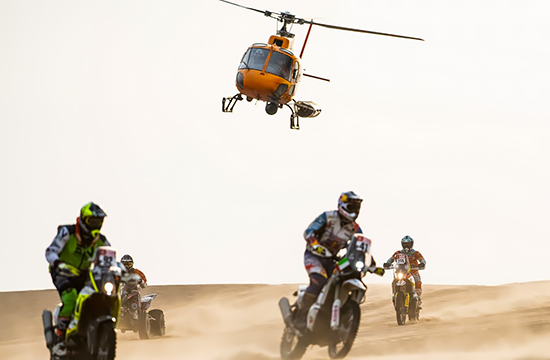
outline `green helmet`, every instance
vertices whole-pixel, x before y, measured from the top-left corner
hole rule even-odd
[[[91,202],[83,206],[80,211],[79,224],[80,231],[80,235],[82,240],[85,245],[89,245],[100,233],[104,218],[108,215],[96,204]]]

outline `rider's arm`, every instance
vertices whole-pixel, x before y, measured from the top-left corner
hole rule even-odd
[[[140,284],[142,288],[145,288],[147,285],[147,279],[144,273],[138,269],[134,268],[135,273],[139,275],[141,279],[142,280]]]
[[[59,259],[59,255],[69,239],[70,235],[69,230],[66,226],[61,226],[58,228],[58,232],[56,236],[45,252],[46,259],[51,266],[54,266]]]
[[[416,251],[417,259],[418,263],[418,267],[421,268],[425,268],[426,264],[426,261],[420,252]]]
[[[327,224],[327,217],[326,213],[323,213],[317,217],[308,227],[305,231],[304,234],[304,238],[309,244],[313,238],[318,240],[318,238],[326,226]]]

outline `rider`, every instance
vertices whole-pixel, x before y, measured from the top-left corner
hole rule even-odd
[[[304,329],[306,326],[306,317],[309,309],[332,273],[335,266],[335,256],[341,249],[345,247],[355,233],[363,233],[359,225],[355,220],[358,217],[363,199],[358,195],[352,191],[348,191],[341,194],[338,200],[338,209],[324,212],[315,219],[304,232],[304,237],[306,241],[306,250],[304,256],[304,264],[310,280],[310,282],[303,296],[302,301],[294,322],[295,326],[299,329]],[[329,251],[333,254],[327,256],[324,249]]]
[[[140,287],[144,289],[147,285],[147,279],[145,275],[142,271],[138,269],[133,267],[134,263],[134,262],[133,258],[128,254],[126,254],[121,258],[121,262],[125,267],[131,274],[137,274],[142,279],[139,283]]]
[[[133,267],[134,263],[133,258],[129,254],[125,254],[121,259],[122,264],[130,274],[136,274],[140,276],[140,281],[135,285],[125,285],[123,292],[123,304],[126,304],[127,296],[135,291],[138,291],[138,287],[145,288],[147,285],[147,281],[146,277],[144,273],[138,269]],[[137,310],[138,304],[133,304],[135,305],[130,306],[130,314],[134,320],[139,320],[139,314]]]
[[[45,253],[53,283],[61,297],[62,305],[55,331],[59,338],[63,340],[71,316],[74,310],[78,294],[84,286],[87,279],[87,271],[81,271],[89,267],[96,249],[101,246],[110,246],[108,240],[100,232],[106,213],[95,203],[91,202],[86,204],[81,208],[80,215],[76,220],[76,224],[58,226],[58,232]]]
[[[384,268],[389,268],[395,260],[398,254],[405,254],[409,258],[410,266],[414,268],[421,270],[425,269],[426,263],[425,259],[419,251],[413,249],[414,243],[414,239],[407,234],[401,241],[402,249],[395,252],[384,264]],[[414,269],[410,271],[415,281],[415,291],[418,298],[419,309],[421,305],[422,285],[421,277],[418,270]]]

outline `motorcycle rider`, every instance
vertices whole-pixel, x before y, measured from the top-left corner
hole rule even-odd
[[[395,252],[384,264],[384,268],[388,268],[392,265],[396,258],[398,254],[404,254],[408,256],[411,267],[421,270],[425,269],[426,262],[422,254],[418,251],[413,248],[414,244],[413,238],[406,234],[401,240],[402,249]],[[414,269],[411,271],[411,275],[414,279],[415,283],[415,292],[418,299],[418,304],[420,310],[422,302],[421,300],[422,288],[422,284],[421,277],[418,270]],[[394,293],[396,292],[392,283],[392,289]]]
[[[131,285],[124,285],[124,291],[125,293],[123,297],[123,303],[124,303],[129,293],[134,291],[138,291],[138,287],[145,288],[147,285],[147,279],[144,273],[140,270],[134,267],[134,262],[133,258],[129,254],[125,254],[121,259],[122,264],[130,274],[135,274],[139,275],[140,279],[139,283],[133,286]],[[131,314],[134,320],[138,320],[139,316],[137,309],[132,309]]]
[[[306,329],[306,319],[308,311],[335,268],[335,256],[341,249],[345,247],[355,233],[363,233],[357,221],[363,199],[351,190],[341,194],[338,200],[338,209],[325,211],[312,222],[304,232],[304,238],[306,242],[306,250],[304,254],[304,263],[310,282],[303,296],[300,307],[295,317],[294,324],[297,329]],[[332,256],[327,257],[324,248],[331,252]],[[380,267],[376,271],[384,271]]]
[[[87,279],[87,272],[82,270],[88,269],[97,248],[101,246],[110,246],[106,237],[100,232],[106,213],[96,204],[92,202],[83,205],[74,225],[59,225],[57,234],[44,253],[49,264],[49,269],[53,283],[60,296],[62,305],[55,331],[58,339],[64,339],[67,327],[74,310],[78,294],[84,286]]]

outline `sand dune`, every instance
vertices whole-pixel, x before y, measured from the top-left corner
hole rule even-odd
[[[500,359],[535,360],[550,359],[548,344],[550,337],[550,282],[534,282],[491,287],[485,286],[459,286],[425,285],[424,307],[420,323],[397,326],[391,302],[389,285],[374,285],[369,287],[366,301],[362,306],[361,326],[354,346],[347,359],[406,359],[419,360],[446,359]],[[277,305],[278,298],[293,293],[295,285],[191,285],[187,286],[152,286],[143,291],[160,293],[153,305],[165,311],[168,334],[163,338],[140,340],[134,333],[118,334],[118,359],[259,360],[279,359],[278,347],[283,325]],[[40,316],[42,309],[54,307],[58,300],[54,290],[35,291],[0,293],[0,308],[4,310],[0,316],[0,358],[5,359],[31,360],[48,358],[48,352],[44,344]],[[325,348],[312,347],[306,353],[304,359],[329,359]]]

